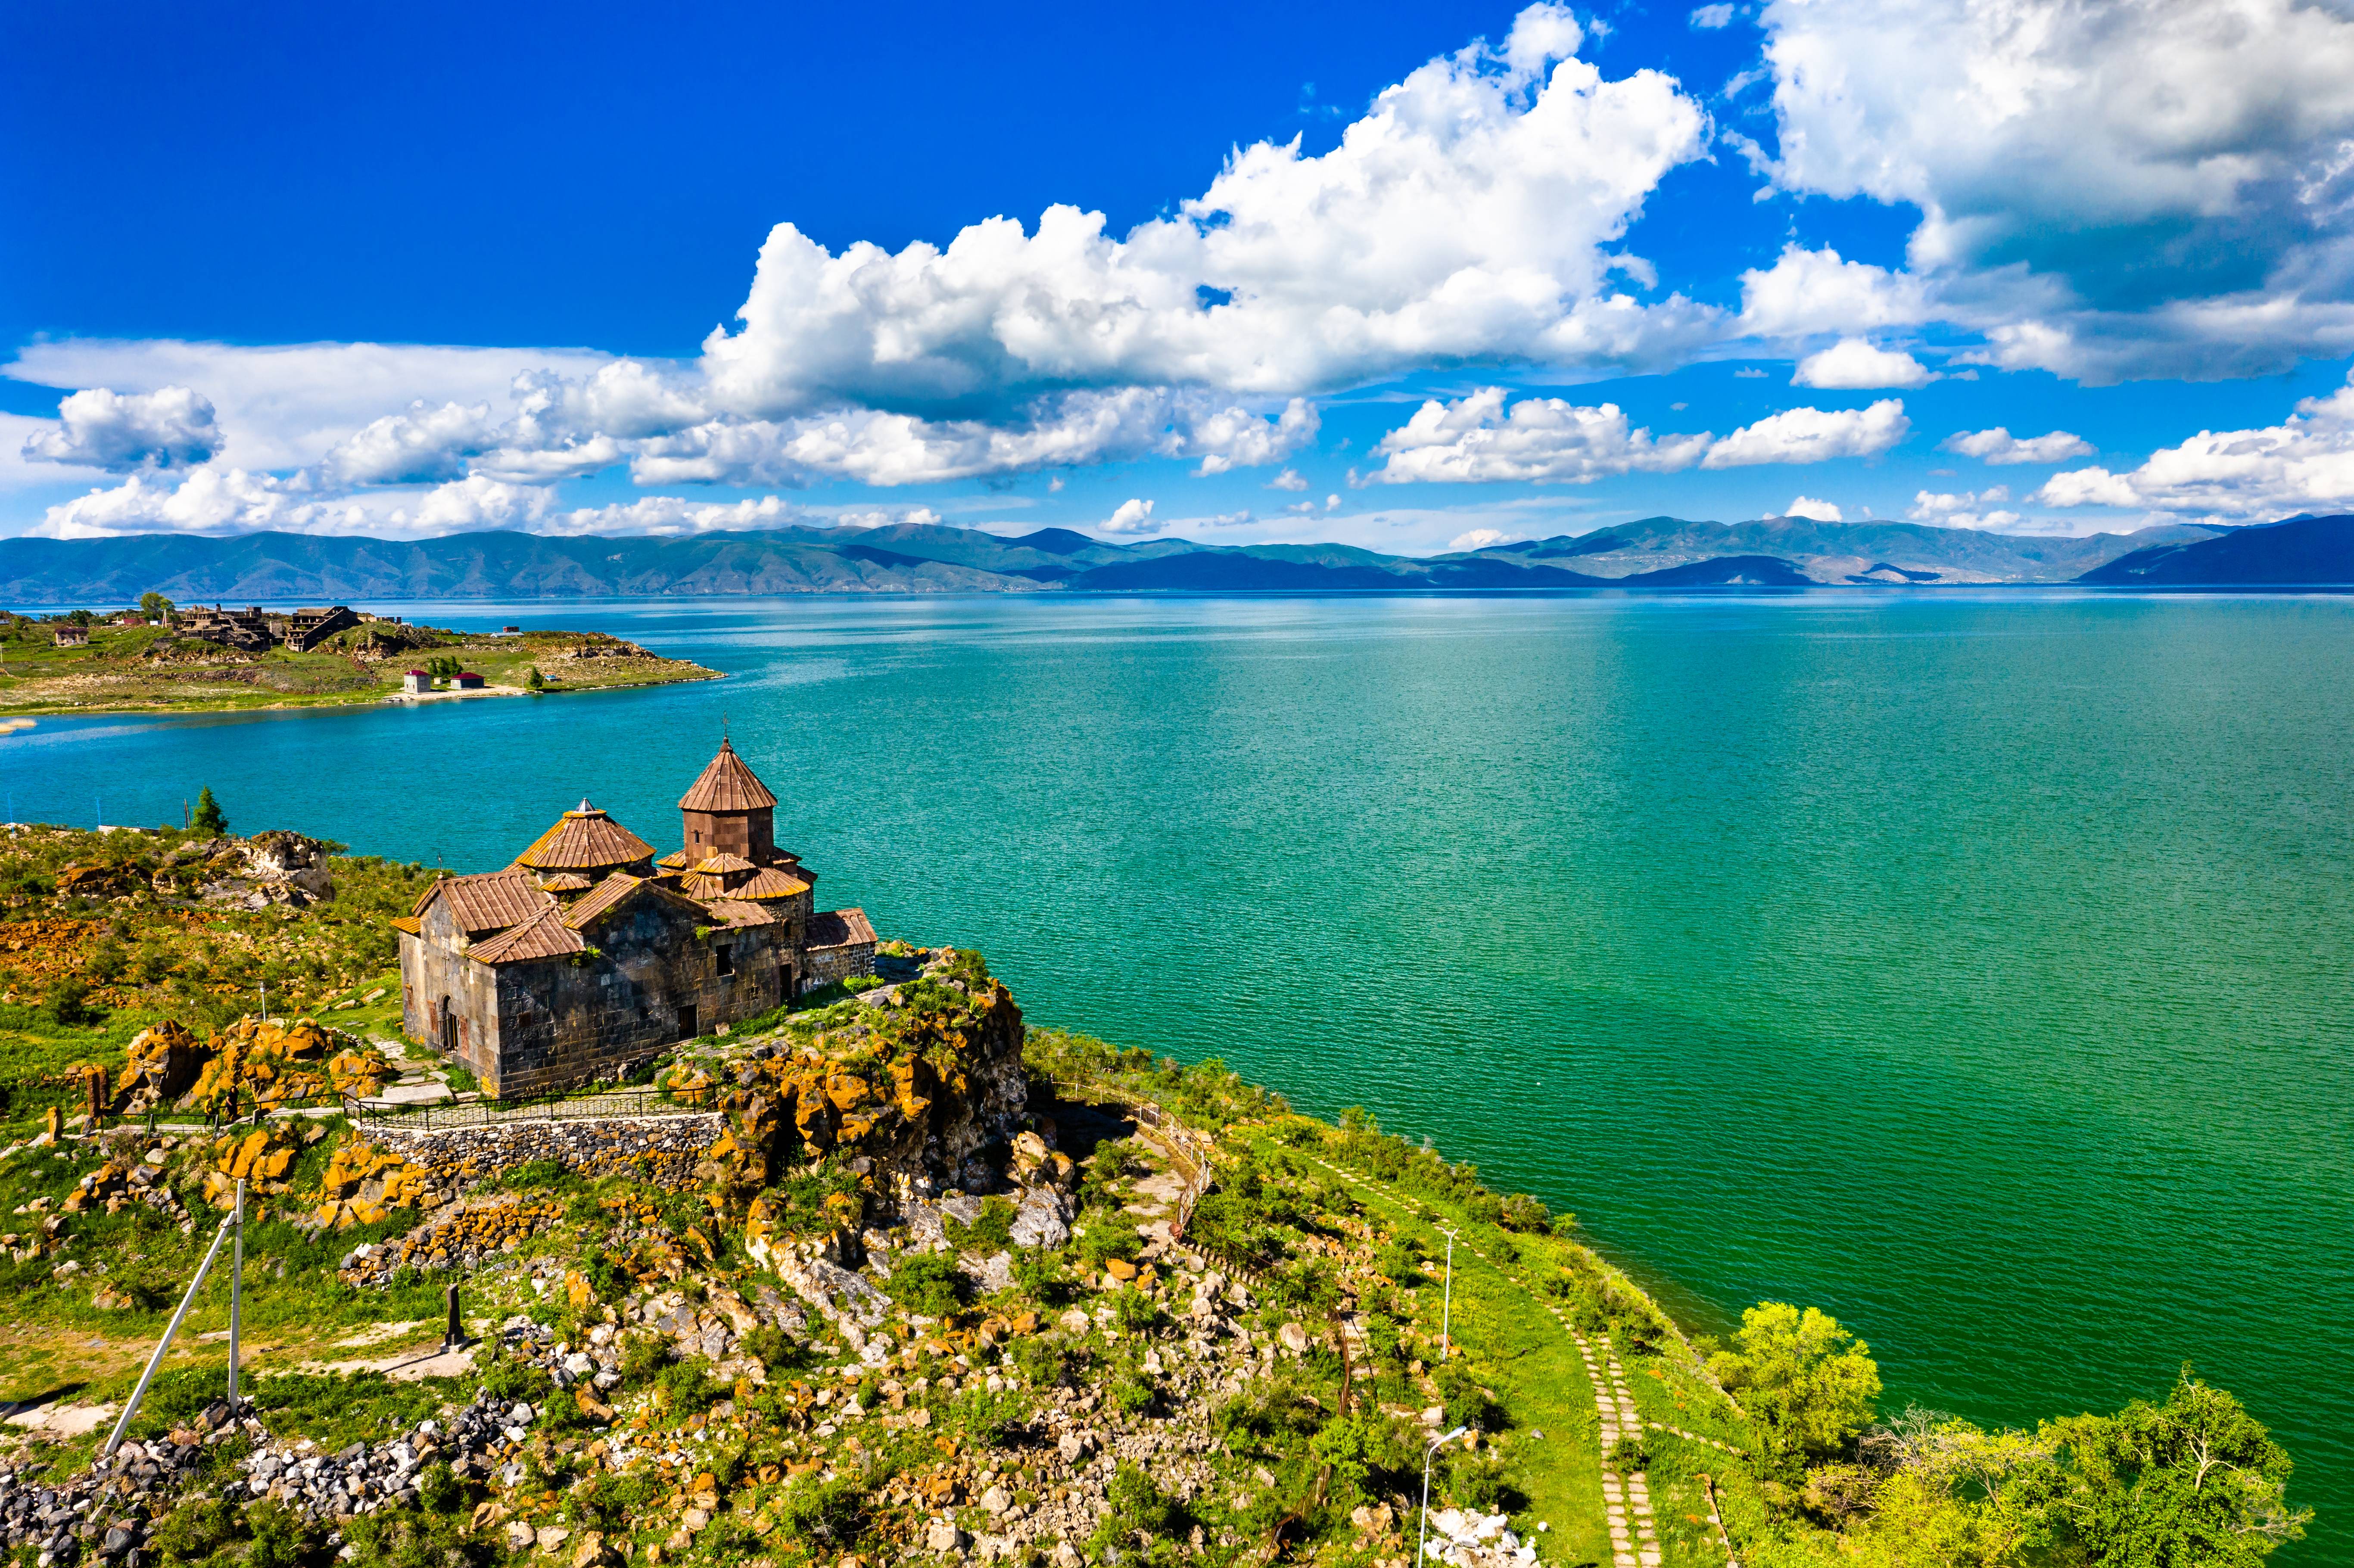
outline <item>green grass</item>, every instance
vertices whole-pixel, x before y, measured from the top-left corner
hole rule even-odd
[[[1596,1405],[1572,1339],[1527,1291],[1458,1242],[1449,1332],[1459,1359],[1480,1383],[1494,1391],[1509,1422],[1498,1440],[1525,1478],[1530,1505],[1516,1522],[1532,1530],[1540,1520],[1552,1525],[1541,1551],[1548,1562],[1610,1562],[1609,1542],[1602,1506]],[[1416,1203],[1384,1185],[1367,1180],[1345,1186],[1391,1234],[1413,1238],[1436,1260],[1447,1251],[1444,1229],[1472,1230],[1467,1217],[1445,1205]],[[1441,1326],[1443,1286],[1434,1279],[1415,1288],[1414,1322],[1435,1346]],[[1279,1148],[1256,1128],[1244,1135],[1264,1158],[1277,1157]]]

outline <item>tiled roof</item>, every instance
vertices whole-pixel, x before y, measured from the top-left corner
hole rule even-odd
[[[756,870],[755,863],[726,852],[722,852],[706,857],[694,864],[690,869],[706,874],[721,874]]]
[[[584,929],[589,923],[616,906],[644,884],[643,880],[631,875],[617,874],[607,878],[590,893],[576,902],[565,915],[566,923],[576,930]]]
[[[579,809],[565,812],[558,821],[516,858],[516,864],[542,871],[602,869],[652,861],[652,847],[584,800]]]
[[[734,899],[724,898],[708,901],[706,907],[730,928],[755,927],[776,924],[776,916],[769,910],[758,905]]]
[[[808,945],[811,948],[830,948],[858,944],[871,944],[877,940],[876,935],[862,908],[852,907],[811,915],[807,928]]]
[[[746,899],[761,899],[787,897],[810,892],[811,884],[775,868],[766,868],[731,891],[730,896]]]
[[[777,800],[734,751],[730,743],[723,738],[722,747],[679,804],[681,810],[713,812],[737,812],[775,807]]]
[[[491,966],[509,963],[561,957],[587,950],[588,946],[576,930],[566,923],[561,911],[552,904],[529,919],[470,948],[469,957]]]
[[[437,896],[448,900],[454,922],[470,938],[481,933],[503,929],[526,920],[554,901],[530,874],[512,865],[499,872],[445,878],[434,883],[419,899],[412,913],[419,917]]]
[[[590,925],[641,891],[669,901],[681,909],[699,912],[702,906],[657,880],[617,874],[599,885],[596,889],[575,902],[565,915],[566,922],[576,930],[587,930]]]
[[[592,885],[589,879],[576,873],[561,872],[546,876],[540,880],[540,886],[552,893],[567,893],[585,891]]]
[[[708,900],[726,895],[727,891],[724,878],[691,871],[680,874],[678,881],[680,889],[686,896],[699,900]]]
[[[659,867],[670,870],[683,870],[692,863],[691,858],[685,851],[682,849],[663,857],[655,863]]]
[[[421,924],[415,916],[400,916],[393,919],[390,923],[395,928],[411,935],[421,935]]]

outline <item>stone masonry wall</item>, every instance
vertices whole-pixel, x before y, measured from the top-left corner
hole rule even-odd
[[[531,1095],[625,1075],[630,1069],[689,1035],[684,1009],[695,1009],[693,1033],[704,1033],[769,1010],[785,998],[790,958],[779,952],[776,927],[713,931],[702,940],[693,936],[694,918],[672,906],[641,898],[596,927],[601,953],[580,959],[558,959],[502,966],[495,981],[496,1069],[483,1076],[485,1086],[503,1098]],[[732,973],[719,973],[718,951],[726,948]]]
[[[553,1160],[591,1179],[631,1168],[651,1181],[666,1185],[692,1185],[694,1167],[723,1130],[726,1119],[718,1113],[691,1113],[663,1117],[605,1118],[549,1121],[522,1119],[465,1128],[410,1129],[386,1123],[366,1128],[366,1137],[446,1181],[491,1176],[534,1160]]]
[[[802,988],[811,989],[855,977],[874,975],[875,943],[853,943],[832,948],[810,948],[804,956]]]

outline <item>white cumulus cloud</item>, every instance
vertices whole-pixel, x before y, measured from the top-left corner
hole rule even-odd
[[[1580,482],[1633,471],[1667,472],[1691,468],[1710,449],[1708,434],[1655,437],[1647,429],[1635,429],[1617,405],[1580,406],[1552,398],[1524,398],[1507,408],[1505,388],[1490,387],[1454,402],[1426,401],[1406,424],[1386,434],[1373,450],[1387,461],[1369,477],[1374,482],[1531,481]]]
[[[151,533],[230,534],[267,529],[314,534],[359,534],[402,537],[424,536],[485,527],[522,527],[546,517],[554,498],[543,489],[505,485],[476,476],[424,490],[378,490],[363,498],[322,496],[304,474],[287,479],[239,469],[196,468],[175,483],[160,476],[135,474],[115,489],[95,491],[50,510],[33,534],[57,537],[86,537]]]
[[[1526,536],[1493,528],[1478,528],[1458,535],[1448,543],[1447,550],[1468,552],[1480,550],[1505,544],[1517,542]]]
[[[1844,260],[1834,249],[1811,249],[1789,243],[1771,269],[1747,269],[1741,275],[1743,302],[1738,329],[1759,337],[1780,338],[1915,324],[1931,317],[1925,285],[1919,278],[1867,263]]]
[[[1951,493],[1919,491],[1906,514],[1910,520],[1950,527],[1996,530],[2012,527],[2021,521],[2020,513],[1996,508],[2010,499],[2008,487],[1998,485],[1980,492]]]
[[[1152,500],[1131,498],[1119,504],[1110,517],[1098,525],[1104,532],[1119,535],[1139,535],[1155,533],[1161,526],[1152,519],[1155,503]]]
[[[1976,458],[1991,465],[2052,463],[2092,455],[2097,450],[2084,439],[2061,429],[2032,438],[2014,438],[2005,427],[1997,427],[1983,430],[1957,432],[1940,443],[1939,450]]]
[[[2159,450],[2137,468],[2121,473],[2097,466],[2054,474],[2033,498],[2054,506],[2103,505],[2243,520],[2311,510],[2343,510],[2354,505],[2354,381],[2329,397],[2301,400],[2292,416],[2277,426],[2225,431],[2204,430],[2175,446]]]
[[[329,450],[322,464],[327,478],[345,485],[408,483],[457,480],[466,475],[469,460],[497,445],[497,429],[487,404],[466,406],[451,403],[430,408],[419,403],[402,414],[380,417]]]
[[[21,450],[27,459],[122,472],[181,468],[207,461],[221,448],[221,434],[214,408],[205,397],[186,387],[168,386],[153,392],[123,394],[101,387],[72,393],[60,401],[57,425],[26,440]]]
[[[1829,502],[1800,494],[1797,496],[1785,507],[1781,515],[1827,523],[1838,523],[1843,520],[1842,508]]]
[[[1909,269],[1931,280],[1942,316],[1988,332],[1994,363],[2103,381],[2153,374],[2249,375],[2354,346],[2354,233],[2347,221],[2354,180],[2354,17],[2340,7],[2286,0],[2145,0],[2124,5],[2062,0],[1768,0],[1762,13],[1778,131],[1778,155],[1762,161],[1779,187],[1795,192],[1915,206],[1924,217],[1909,245]]]
[[[1617,288],[1610,252],[1666,172],[1702,153],[1705,114],[1669,77],[1648,69],[1614,81],[1575,55],[1582,32],[1566,7],[1537,4],[1522,12],[1500,49],[1479,46],[1431,61],[1381,94],[1331,153],[1306,157],[1298,143],[1261,143],[1236,152],[1202,196],[1115,238],[1098,214],[1053,206],[1031,230],[1004,217],[969,226],[943,247],[917,242],[896,253],[862,242],[832,254],[787,223],[770,232],[736,333],[714,332],[704,349],[716,404],[748,418],[779,418],[839,402],[920,413],[992,414],[1045,390],[1116,384],[1185,385],[1283,397],[1462,357],[1586,366],[1637,362],[1705,335],[1709,313],[1675,300],[1646,307]]]
[[[1865,340],[1850,337],[1799,361],[1792,384],[1820,388],[1850,390],[1919,387],[1935,377],[1908,353],[1879,348]]]
[[[1771,463],[1812,463],[1841,458],[1870,456],[1887,450],[1903,439],[1910,428],[1901,399],[1882,399],[1862,409],[1793,408],[1741,428],[1712,445],[1702,466],[1715,469]]]

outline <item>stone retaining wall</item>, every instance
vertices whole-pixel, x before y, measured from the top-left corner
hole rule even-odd
[[[486,1177],[534,1160],[553,1160],[592,1179],[631,1169],[643,1179],[667,1185],[692,1185],[694,1168],[726,1125],[721,1114],[711,1112],[658,1117],[618,1117],[546,1121],[520,1120],[451,1128],[407,1129],[387,1122],[366,1127],[364,1136],[445,1180]]]

